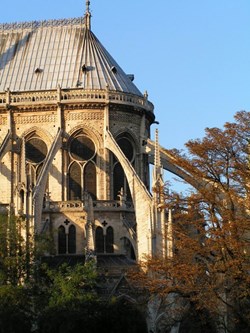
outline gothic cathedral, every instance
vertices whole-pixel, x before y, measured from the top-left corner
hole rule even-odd
[[[126,265],[141,259],[143,255],[166,254],[171,255],[171,241],[167,246],[164,241],[166,231],[165,210],[160,208],[159,196],[151,193],[150,182],[149,163],[155,163],[153,180],[154,184],[162,185],[162,179],[157,134],[155,144],[150,139],[150,127],[155,120],[153,104],[148,100],[147,93],[142,94],[133,83],[133,76],[125,73],[100,42],[91,30],[91,16],[87,0],[85,16],[73,19],[28,22],[11,24],[0,24],[0,190],[0,208],[2,212],[7,211],[25,219],[27,234],[42,235],[49,234],[53,240],[53,246],[43,254],[46,256],[74,258],[95,255],[100,262],[115,262]],[[151,142],[151,155],[147,148]]]

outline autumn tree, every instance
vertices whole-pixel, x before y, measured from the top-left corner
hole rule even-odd
[[[191,140],[186,144],[187,152],[172,151],[167,153],[173,156],[178,167],[191,179],[194,186],[187,195],[181,195],[167,190],[165,194],[166,211],[172,211],[173,221],[173,237],[174,243],[173,256],[163,259],[148,259],[144,265],[144,269],[137,280],[153,294],[165,301],[171,295],[183,299],[178,310],[175,306],[175,314],[176,320],[181,322],[190,309],[203,317],[209,318],[216,323],[216,330],[222,332],[247,332],[250,326],[250,271],[249,267],[250,213],[250,112],[240,112],[235,115],[235,122],[225,124],[223,129],[215,128],[207,128],[204,139]]]

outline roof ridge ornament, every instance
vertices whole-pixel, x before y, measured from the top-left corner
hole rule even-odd
[[[88,0],[86,0],[86,4],[85,19],[85,26],[89,31],[91,28],[91,20],[90,5],[90,1]]]

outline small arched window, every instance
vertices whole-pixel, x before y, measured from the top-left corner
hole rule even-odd
[[[66,243],[67,243],[66,239],[66,235],[65,228],[64,226],[60,226],[58,229],[58,253],[61,254],[66,254],[66,247],[67,247]]]
[[[106,231],[106,243],[105,241],[106,249],[106,253],[113,253],[114,251],[114,235],[113,228],[110,226],[109,226]]]
[[[96,228],[95,237],[95,248],[97,253],[114,253],[114,232],[112,227],[110,226],[108,226],[106,231],[106,235],[104,235],[104,231],[102,227],[98,227]]]
[[[74,225],[70,225],[69,227],[68,240],[68,253],[70,254],[72,254],[76,253],[76,227]]]
[[[20,209],[22,212],[24,208],[24,204],[25,196],[23,188],[21,191],[20,189]]]
[[[104,237],[103,228],[99,227],[96,228],[95,237],[95,248],[97,253],[104,253]]]
[[[124,183],[125,177],[123,169],[120,163],[118,163],[114,166],[113,175],[113,186],[114,200],[116,200],[118,199],[118,195],[122,187],[124,190]]]

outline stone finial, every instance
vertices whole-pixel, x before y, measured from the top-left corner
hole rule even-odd
[[[85,26],[89,31],[91,28],[91,20],[90,5],[90,1],[87,0],[86,3],[85,19]]]
[[[87,0],[86,3],[86,12],[89,12],[90,3],[91,2]]]

